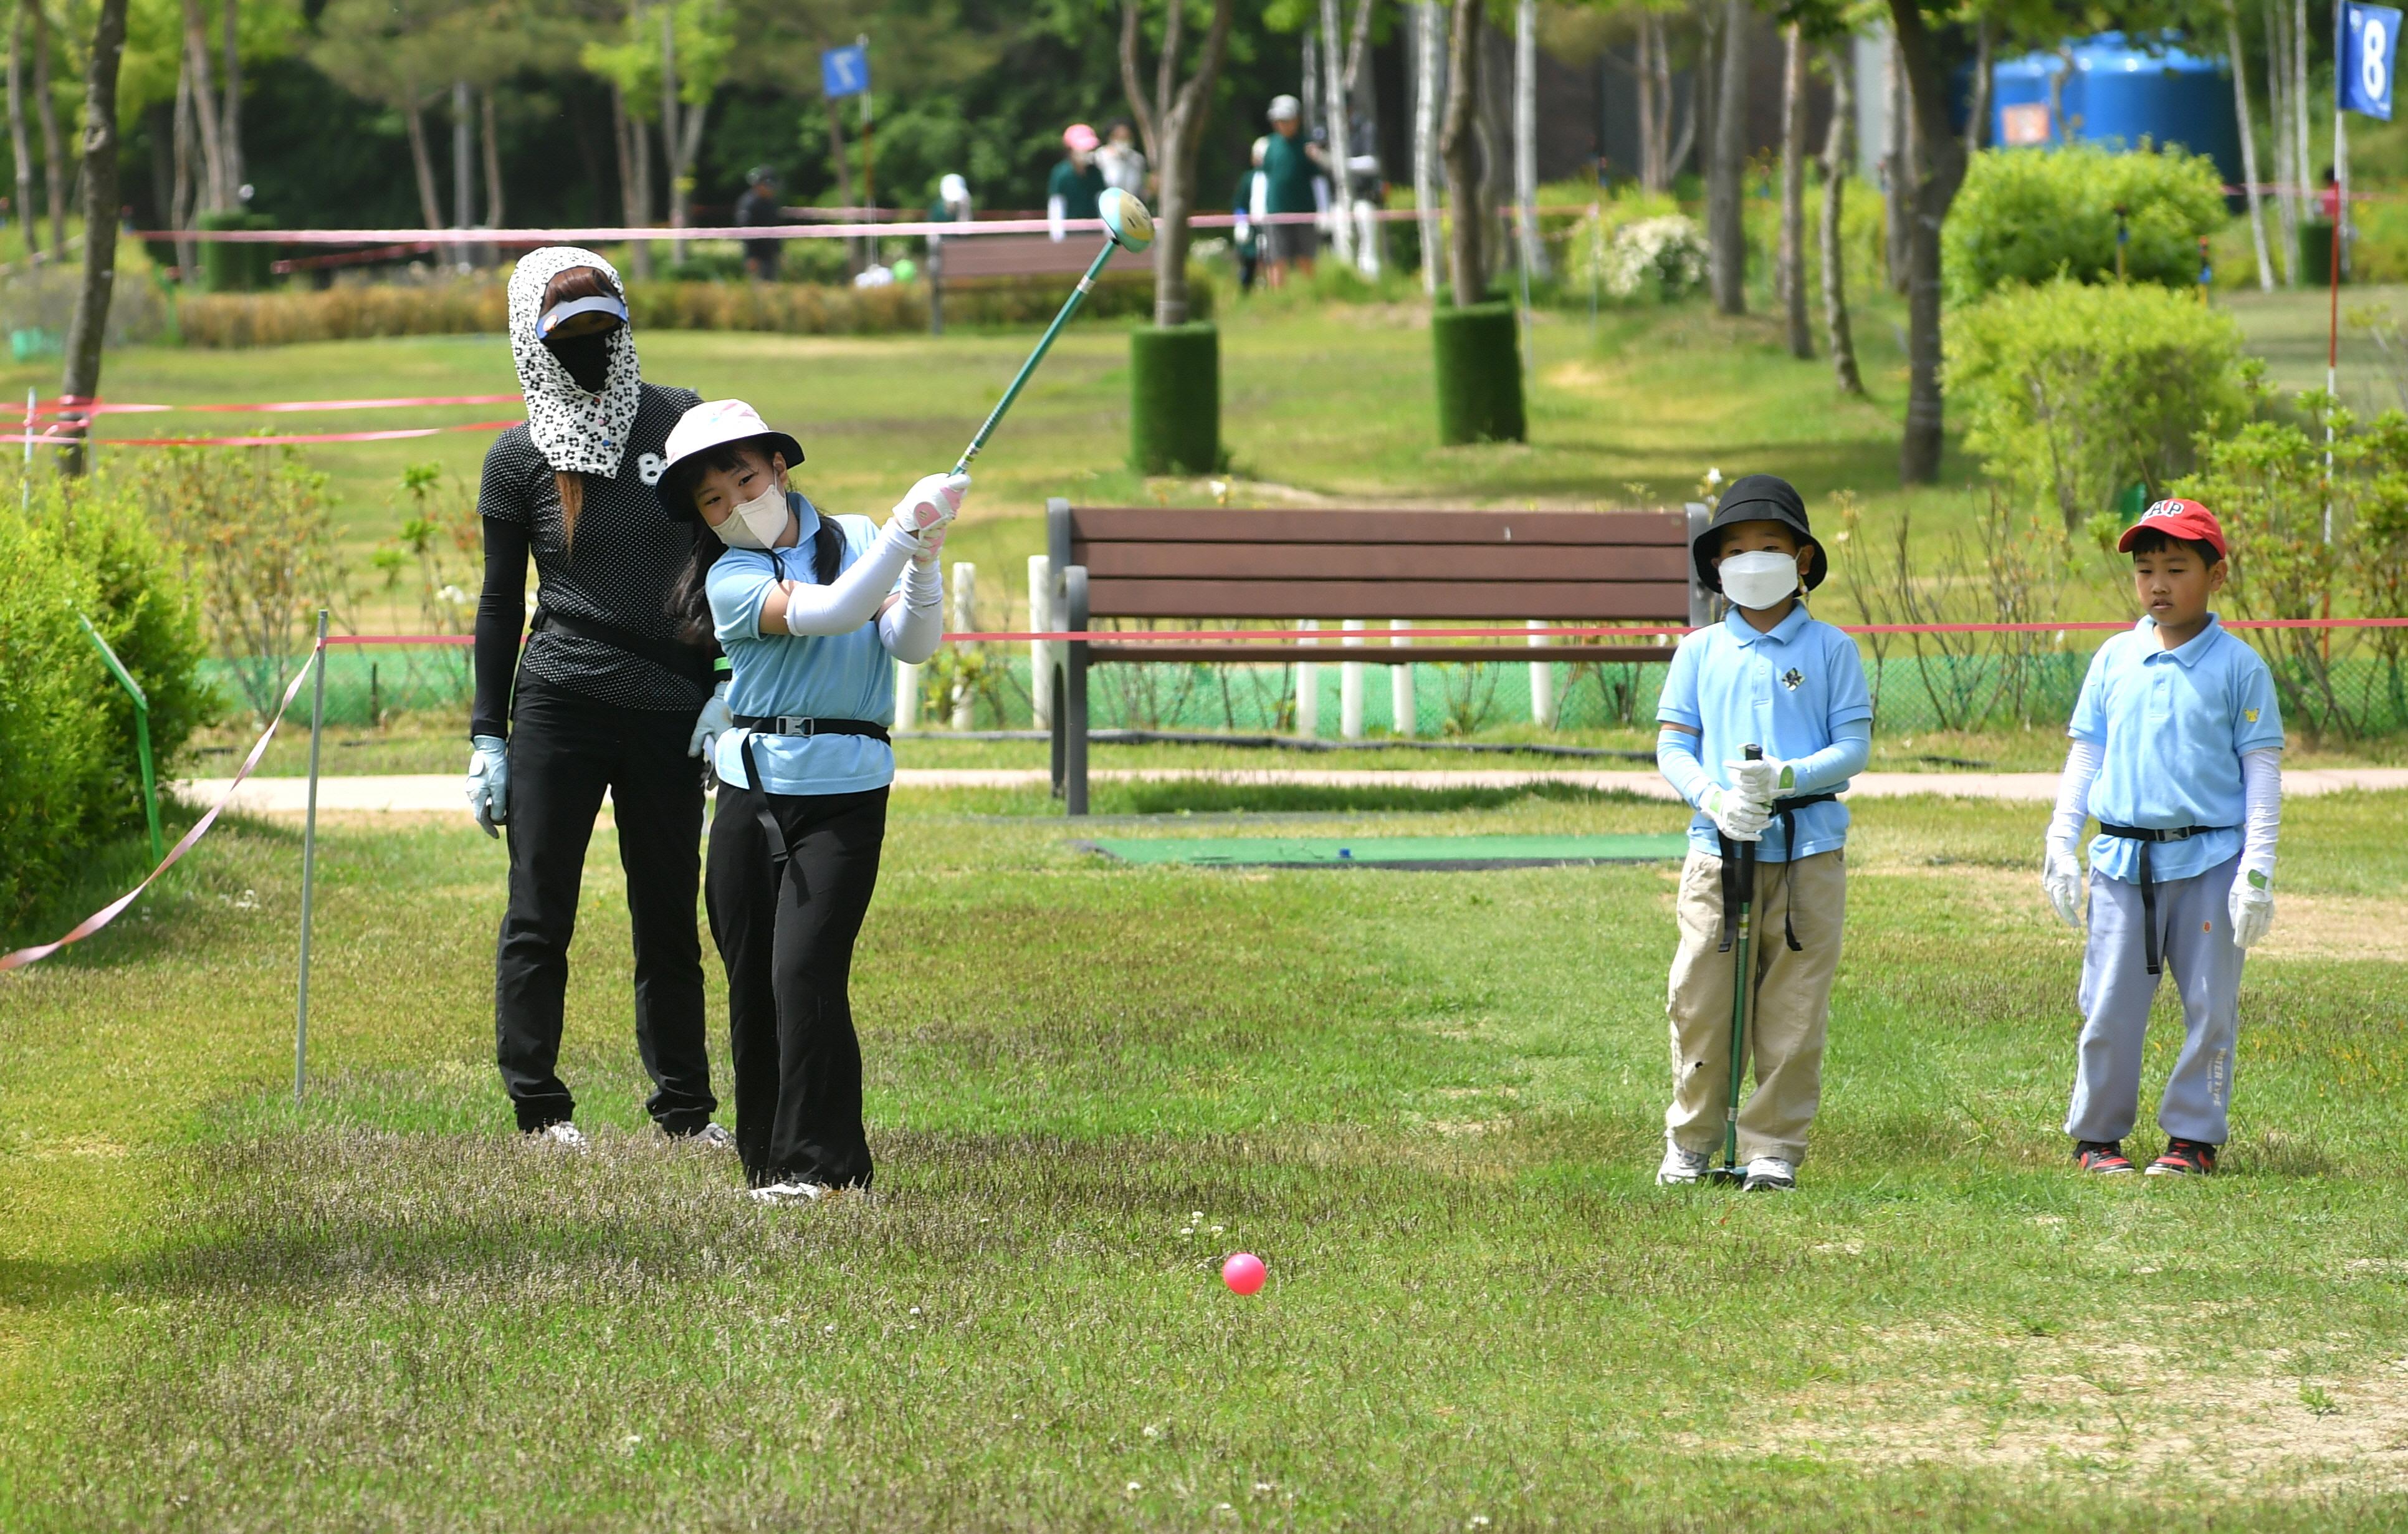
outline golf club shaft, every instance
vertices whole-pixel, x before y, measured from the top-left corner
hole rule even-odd
[[[1735,973],[1726,1129],[1726,1172],[1736,1169],[1738,1122],[1745,1053],[1745,1029],[1753,977],[1750,959],[1752,916],[1756,843],[1749,841],[1739,844],[1737,855],[1742,859],[1734,938]],[[1743,748],[1743,757],[1750,762],[1763,758],[1760,745],[1749,744]]]
[[[1052,345],[1060,330],[1077,310],[1117,246],[1109,237],[1091,265],[954,466],[955,475],[966,472]]]

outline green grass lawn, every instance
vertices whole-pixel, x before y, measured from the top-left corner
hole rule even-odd
[[[109,934],[0,983],[0,1527],[14,1528],[930,1527],[2393,1528],[2408,1472],[2408,1169],[2394,1115],[2408,1081],[2400,795],[2300,800],[2286,818],[2281,919],[2248,971],[2234,1141],[2213,1183],[2084,1182],[2063,1161],[2078,946],[2032,887],[2042,809],[1901,800],[1863,807],[1823,1111],[1800,1193],[1786,1199],[1653,1188],[1662,1104],[1670,869],[1624,866],[1450,874],[1121,868],[1077,853],[1035,793],[903,796],[857,975],[879,1194],[811,1211],[763,1211],[738,1195],[733,1166],[652,1139],[628,1031],[623,882],[607,827],[591,853],[564,1055],[597,1149],[570,1160],[517,1141],[490,1064],[491,934],[501,902],[501,851],[461,823],[360,821],[322,829],[310,1097],[289,1099],[297,830],[233,822]],[[1645,834],[1678,824],[1667,807],[1577,795],[1398,796],[1326,796],[1260,828],[1278,836]],[[1237,1248],[1268,1259],[1269,1288],[1240,1301],[1214,1275]],[[54,915],[112,894],[139,850],[119,849]],[[1122,824],[1112,834],[1244,834],[1243,821]],[[1224,809],[1204,790],[1101,808]]]

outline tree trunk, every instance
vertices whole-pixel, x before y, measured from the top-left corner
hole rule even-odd
[[[2244,188],[2260,292],[2272,292],[2273,280],[2259,186],[2254,132],[2254,115],[2250,103],[2236,0],[2225,0],[2228,49],[2232,70],[2237,122],[2240,125]]]
[[[830,98],[824,102],[831,155],[838,186],[839,205],[849,208],[854,205],[838,107],[836,99]],[[857,277],[866,267],[860,240],[846,238],[845,243],[850,272]]]
[[[1814,355],[1805,287],[1803,196],[1806,122],[1806,51],[1800,25],[1793,22],[1784,30],[1781,194],[1782,198],[1778,268],[1781,295],[1785,310],[1788,346],[1793,356],[1809,360]]]
[[[1154,323],[1160,327],[1187,323],[1190,314],[1186,271],[1195,201],[1196,158],[1226,54],[1234,0],[1217,0],[1195,69],[1183,84],[1177,79],[1185,14],[1178,0],[1167,7],[1165,30],[1151,93],[1142,83],[1139,0],[1124,0],[1119,58],[1124,90],[1156,173],[1157,203],[1153,251],[1155,278]]]
[[[1346,168],[1351,139],[1351,124],[1344,71],[1343,44],[1339,0],[1318,0],[1323,39],[1318,54],[1322,85],[1320,103],[1324,119],[1334,251],[1338,259],[1351,265],[1355,261],[1350,179]]]
[[[2265,27],[2269,58],[2270,138],[2273,162],[2282,279],[2285,287],[2295,285],[2298,239],[2297,174],[2291,164],[2290,136],[2286,131],[2288,93],[2287,47],[2288,31],[2282,4],[2268,5]]]
[[[1831,355],[1836,383],[1844,394],[1861,396],[1864,391],[1854,350],[1850,316],[1846,301],[1842,216],[1844,191],[1852,166],[1854,108],[1850,73],[1851,62],[1844,49],[1833,49],[1828,55],[1833,85],[1832,111],[1824,157],[1826,179],[1820,225],[1823,294],[1828,345]]]
[[[198,201],[196,131],[194,122],[195,105],[188,59],[179,59],[174,129],[175,175],[170,225],[182,236],[178,242],[179,280],[189,285],[197,280],[197,243],[190,237]]]
[[[1742,203],[1747,96],[1746,26],[1752,13],[1747,0],[1726,0],[1708,177],[1708,235],[1710,285],[1716,308],[1727,316],[1745,313],[1746,247]]]
[[[1543,277],[1548,270],[1543,244],[1537,225],[1536,60],[1538,22],[1537,0],[1518,0],[1514,61],[1513,131],[1515,194],[1519,224],[1520,254],[1526,273]]]
[[[1414,6],[1415,75],[1413,180],[1423,280],[1426,293],[1435,297],[1444,265],[1440,211],[1437,200],[1438,168],[1436,164],[1440,97],[1443,13],[1438,0],[1421,0]]]
[[[201,210],[215,212],[226,208],[228,187],[217,93],[211,82],[210,51],[199,0],[182,0],[185,65],[191,75],[194,96],[194,120],[203,162],[198,202]]]
[[[1887,280],[1893,292],[1902,294],[1907,291],[1910,258],[1909,235],[1912,224],[1910,207],[1914,155],[1913,122],[1903,65],[1894,36],[1886,54],[1885,75],[1888,104],[1885,118],[1888,135],[1884,156],[1885,261]]]
[[[33,0],[34,85],[37,113],[43,136],[45,180],[50,220],[50,251],[53,260],[64,259],[68,171],[63,135],[51,79],[50,38],[46,11],[47,0]]]
[[[1453,294],[1457,306],[1470,306],[1484,299],[1487,285],[1484,240],[1486,214],[1479,200],[1480,173],[1477,120],[1479,114],[1480,37],[1484,23],[1484,0],[1455,0],[1450,39],[1448,92],[1441,142],[1452,215],[1451,246]]]
[[[241,187],[246,178],[240,126],[241,83],[238,28],[239,0],[222,0],[222,51],[224,77],[221,106],[220,137],[224,159],[224,205],[229,208],[242,208]]]
[[[494,230],[505,227],[505,202],[499,153],[494,93],[490,87],[481,93],[481,136],[483,153],[483,169],[487,197],[486,226]]]
[[[2307,0],[2295,0],[2291,30],[2293,79],[2290,93],[2296,137],[2293,159],[2304,217],[2308,208],[2321,209],[2319,204],[2309,201],[2317,192],[2310,142],[2309,42],[2310,36]],[[2305,272],[2300,274],[2304,284],[2313,285],[2325,281],[2327,274]]]
[[[1963,138],[1968,159],[1988,146],[1991,110],[1992,58],[1990,23],[1987,17],[1981,17],[1975,22],[1976,50],[1972,72],[1971,90]]]
[[[402,108],[424,227],[433,230],[444,227],[432,160],[423,121],[423,101],[414,81],[405,78]],[[205,111],[200,116],[205,122],[208,117]]]
[[[682,156],[681,107],[674,33],[674,7],[665,7],[660,14],[662,74],[661,97],[661,123],[664,161],[669,176],[670,205],[668,220],[673,230],[684,228],[684,165]],[[671,260],[681,262],[685,254],[685,242],[680,237],[670,240]]]
[[[1937,480],[1944,444],[1944,409],[1942,393],[1941,230],[1967,168],[1963,144],[1949,123],[1949,72],[1924,21],[1918,0],[1888,0],[1915,125],[1910,229],[1909,340],[1910,391],[1901,451],[1901,476],[1908,484]]]
[[[117,123],[117,84],[125,39],[127,0],[100,0],[90,56],[82,141],[82,183],[85,222],[82,279],[67,335],[62,396],[70,399],[93,399],[99,394],[103,348],[113,290],[119,205],[119,142]],[[79,475],[86,466],[80,429],[61,453],[62,472]]]
[[[40,260],[40,215],[36,201],[30,125],[24,110],[22,80],[22,52],[25,4],[21,0],[12,21],[7,72],[7,102],[16,175],[16,200],[29,266]]]
[[[454,79],[451,91],[452,209],[452,227],[465,229],[473,222],[474,193],[474,154],[471,91],[466,79]],[[454,256],[465,256],[466,251],[454,251]]]
[[[1641,190],[1650,194],[1660,191],[1661,146],[1658,136],[1656,88],[1652,39],[1656,23],[1653,10],[1639,11],[1634,69],[1638,139],[1638,174]]]

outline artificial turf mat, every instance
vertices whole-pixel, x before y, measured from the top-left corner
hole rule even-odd
[[[1390,837],[1352,838],[1118,839],[1082,841],[1079,846],[1136,866],[1182,864],[1213,867],[1373,867],[1401,870],[1488,869],[1508,867],[1680,859],[1685,853],[1686,838],[1679,834],[1652,835]]]

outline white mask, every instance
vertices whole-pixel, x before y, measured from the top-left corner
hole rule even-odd
[[[1724,558],[1717,570],[1724,593],[1734,604],[1743,609],[1760,610],[1771,608],[1798,591],[1799,579],[1797,556],[1774,552],[1749,552]]]
[[[767,551],[775,547],[785,533],[793,517],[783,492],[773,485],[760,495],[734,507],[727,517],[711,529],[727,547]]]

